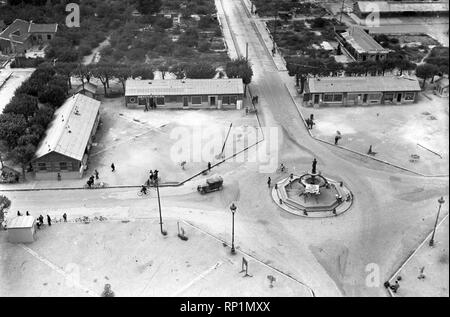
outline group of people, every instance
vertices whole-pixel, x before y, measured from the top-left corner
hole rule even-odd
[[[2,169],[0,176],[0,182],[9,183],[18,182],[19,180],[19,175],[20,174],[11,172],[3,171]]]
[[[156,168],[154,171],[150,170],[149,174],[148,185],[152,184],[159,180],[159,172]]]
[[[315,124],[314,121],[314,115],[312,114],[311,113],[310,117],[305,120],[307,127],[307,128],[311,130]]]
[[[97,181],[99,178],[99,174],[97,170],[95,170],[93,176],[92,174],[87,182],[88,187],[91,188],[91,187],[94,183],[96,179]]]
[[[41,226],[44,225],[44,218],[41,214],[37,219],[37,223],[36,224],[38,228],[39,230]],[[52,220],[50,216],[48,214],[46,217],[48,226],[51,226],[52,222]],[[64,222],[67,222],[67,214],[65,213],[64,212],[63,217]],[[17,211],[17,216],[22,216],[22,213],[19,211]],[[28,212],[27,210],[25,216],[30,216],[29,210]]]

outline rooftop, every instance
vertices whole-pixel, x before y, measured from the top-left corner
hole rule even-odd
[[[56,110],[53,121],[51,122],[44,138],[39,145],[36,154],[37,159],[51,152],[55,152],[74,159],[81,161],[90,137],[101,102],[81,94],[76,94],[66,100],[64,104]]]
[[[90,93],[95,94],[97,91],[97,86],[95,84],[89,83],[85,83],[83,84],[85,85],[81,84],[75,89],[75,93],[78,93],[83,91],[92,92]]]
[[[203,95],[226,94],[243,94],[244,91],[242,79],[238,78],[233,79],[195,79],[173,80],[127,80],[125,95],[128,96],[151,95],[157,96],[174,95]]]
[[[310,93],[341,92],[378,92],[401,91],[420,91],[421,89],[417,78],[413,77],[391,76],[364,76],[362,77],[331,77],[309,78],[307,88],[306,86],[306,91]]]
[[[359,53],[388,53],[390,50],[385,49],[377,42],[362,28],[358,26],[350,26],[346,31],[339,34]]]
[[[373,12],[375,7],[380,12],[443,12],[449,10],[449,5],[448,1],[446,2],[402,2],[380,1],[358,1],[357,5],[360,11],[364,13],[369,13]]]
[[[37,24],[20,19],[16,19],[16,20],[0,33],[0,38],[4,40],[13,41],[17,43],[21,43],[25,42],[31,33],[57,33],[58,24]]]
[[[34,224],[35,219],[34,218],[33,216],[17,216],[9,221],[8,224],[8,230],[14,229],[31,228]]]

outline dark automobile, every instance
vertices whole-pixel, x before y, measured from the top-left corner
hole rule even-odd
[[[198,191],[202,194],[204,194],[219,190],[222,190],[223,186],[223,181],[222,177],[218,176],[214,176],[206,180],[206,184],[200,185],[197,188]]]

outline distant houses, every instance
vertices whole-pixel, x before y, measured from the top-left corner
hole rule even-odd
[[[125,98],[126,106],[132,108],[169,108],[192,109],[214,109],[227,108],[242,109],[244,90],[242,79],[236,78],[234,79],[179,79],[167,80],[135,80],[130,79],[126,81]]]
[[[429,15],[448,15],[449,7],[449,1],[375,1],[358,1],[354,3],[353,12],[361,18],[364,18],[373,13],[379,13],[381,17],[400,16]]]
[[[85,169],[87,169],[88,157],[100,119],[100,101],[93,99],[82,94],[77,94],[67,99],[63,105],[56,110],[53,121],[49,125],[44,138],[39,145],[34,158],[31,163],[35,172],[36,179],[55,180],[59,178],[64,179],[70,179],[81,178]]]
[[[0,34],[0,51],[4,54],[14,54],[18,53],[21,54],[26,52],[30,48],[36,45],[39,45],[47,43],[55,37],[58,29],[58,24],[38,24],[19,19],[16,19],[15,21],[3,30]]]
[[[339,43],[340,49],[344,49],[353,57],[355,61],[367,61],[365,60],[381,61],[386,59],[389,52],[389,50],[384,48],[369,35],[368,31],[358,26],[342,27],[336,25],[335,30],[336,38]]]
[[[361,77],[331,77],[309,78],[305,86],[304,101],[304,105],[317,107],[326,106],[361,106],[387,104],[402,104],[413,103],[417,101],[418,94],[421,90],[419,82],[416,77],[392,76],[365,76]]]
[[[449,96],[449,80],[448,76],[444,76],[439,79],[435,81],[434,93],[438,96],[441,97],[448,98]]]

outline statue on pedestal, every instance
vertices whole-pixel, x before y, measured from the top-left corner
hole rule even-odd
[[[315,157],[312,163],[312,174],[314,175],[318,173],[316,173],[317,161]]]

